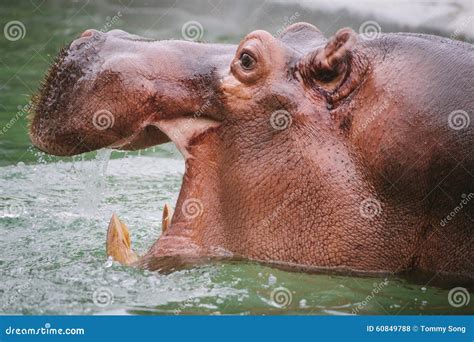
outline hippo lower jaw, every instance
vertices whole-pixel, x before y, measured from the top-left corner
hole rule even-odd
[[[165,204],[165,208],[163,212],[163,218],[162,233],[158,239],[146,254],[140,257],[136,252],[132,250],[130,233],[126,224],[119,219],[116,214],[113,214],[109,224],[106,241],[106,253],[108,258],[111,258],[121,264],[154,270],[166,271],[189,264],[194,264],[207,261],[211,257],[215,258],[232,257],[231,253],[227,251],[217,251],[211,252],[197,245],[190,236],[168,235],[166,232],[172,229],[173,223],[164,224],[168,218],[166,212],[169,205]]]
[[[185,260],[191,263],[195,263],[197,259],[202,259],[203,252],[189,237],[175,236],[165,236],[166,230],[163,229],[162,234],[148,253],[140,257],[132,250],[130,233],[126,224],[121,221],[115,214],[113,214],[108,227],[106,243],[106,249],[107,257],[124,265],[128,265],[146,268],[152,270],[163,269],[168,267],[186,263]]]
[[[163,211],[162,226],[162,234],[146,254],[140,257],[132,250],[130,234],[127,226],[113,213],[108,227],[106,247],[107,256],[122,264],[136,266],[154,270],[166,270],[180,265],[191,264],[206,260],[210,257],[227,257],[232,256],[230,252],[216,249],[212,251],[201,247],[192,240],[193,231],[182,219],[182,215],[175,215],[169,205],[165,204]],[[178,118],[168,119],[146,124],[141,131],[121,140],[107,147],[112,148],[129,150],[134,146],[142,146],[145,135],[144,131],[153,127],[172,141],[183,156],[186,164],[186,172],[189,168],[188,160],[196,158],[191,151],[199,148],[197,141],[205,136],[211,129],[216,129],[221,125],[218,121],[203,117],[182,117]],[[178,200],[181,203],[188,201],[188,188],[192,187],[193,180],[185,174]]]

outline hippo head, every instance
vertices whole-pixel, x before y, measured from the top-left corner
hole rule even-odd
[[[238,255],[257,260],[326,265],[346,263],[343,255],[332,256],[324,249],[328,245],[347,240],[321,228],[321,218],[326,226],[337,226],[337,217],[331,214],[348,201],[343,191],[333,195],[334,186],[349,181],[356,171],[346,162],[352,158],[343,147],[344,121],[334,125],[334,119],[346,104],[346,100],[357,88],[366,69],[363,58],[355,52],[356,34],[349,29],[341,29],[329,40],[313,25],[299,23],[289,27],[278,38],[262,30],[249,33],[238,45],[208,44],[183,41],[152,41],[117,30],[104,33],[89,29],[59,54],[36,98],[31,117],[30,134],[33,143],[41,150],[54,155],[73,155],[106,147],[128,150],[139,149],[171,141],[176,144],[186,161],[186,169],[180,194],[170,226],[150,250],[148,256],[189,255]]]

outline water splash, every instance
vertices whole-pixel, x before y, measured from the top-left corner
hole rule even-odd
[[[100,216],[100,205],[105,195],[106,187],[106,177],[107,169],[112,151],[113,150],[103,149],[98,151],[95,159],[91,162],[84,162],[76,163],[78,180],[83,183],[83,187],[81,193],[78,194],[78,202],[77,209],[79,213],[94,217]]]

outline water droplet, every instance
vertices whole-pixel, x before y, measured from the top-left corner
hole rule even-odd
[[[301,299],[299,302],[299,307],[302,308],[307,308],[307,303],[306,299]]]
[[[270,276],[268,278],[268,285],[274,285],[276,283],[277,279],[274,275],[270,274]]]
[[[109,268],[112,267],[113,263],[113,257],[111,256],[110,255],[104,265],[105,268]]]

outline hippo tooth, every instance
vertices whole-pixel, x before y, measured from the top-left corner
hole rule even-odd
[[[131,248],[131,241],[129,231],[127,226],[119,219],[114,212],[110,221],[108,229],[107,236],[106,248],[107,256],[112,258],[122,264],[128,265],[138,260],[138,256]]]
[[[167,203],[166,202],[163,209],[162,224],[162,233],[164,233],[168,230],[173,214],[173,210],[171,206]]]

